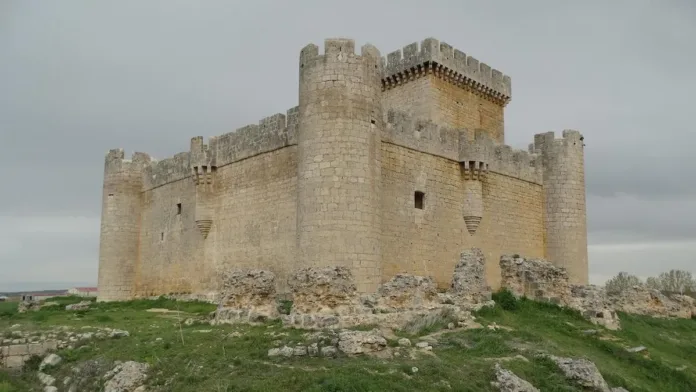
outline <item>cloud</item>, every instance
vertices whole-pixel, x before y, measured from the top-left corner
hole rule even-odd
[[[74,280],[73,275],[96,282],[103,159],[107,149],[122,147],[129,154],[137,149],[160,159],[188,149],[189,138],[224,133],[297,105],[298,51],[309,42],[321,45],[326,37],[345,36],[376,45],[384,54],[430,36],[439,38],[512,76],[513,99],[506,109],[506,143],[525,149],[536,133],[574,128],[585,134],[591,274],[598,277],[624,268],[643,276],[661,264],[635,254],[627,244],[671,244],[695,238],[696,190],[692,152],[696,139],[691,120],[692,93],[696,88],[692,65],[696,59],[696,6],[689,0],[635,0],[568,2],[458,2],[447,0],[429,3],[401,0],[339,2],[311,0],[296,3],[261,0],[250,2],[207,1],[194,3],[182,0],[98,2],[76,1],[65,3],[21,1],[0,1],[0,137],[0,179],[1,281]],[[655,245],[645,253],[662,260],[687,260],[679,247]],[[596,246],[624,245],[609,253]]]

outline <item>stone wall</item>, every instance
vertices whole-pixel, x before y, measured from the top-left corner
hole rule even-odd
[[[300,54],[300,105],[214,138],[193,137],[190,150],[159,161],[139,152],[127,161],[121,149],[106,154],[99,273],[99,300],[127,299],[133,296],[208,294],[220,289],[220,271],[232,268],[271,270],[277,277],[278,292],[287,292],[289,272],[302,267],[345,266],[354,274],[358,292],[369,292],[399,273],[431,276],[439,288],[447,288],[462,248],[480,247],[486,257],[485,278],[494,289],[500,286],[499,256],[515,253],[544,258],[568,267],[572,283],[587,280],[582,139],[578,132],[565,132],[563,140],[539,134],[528,152],[504,145],[503,109],[511,95],[510,78],[441,41],[430,39],[410,45],[381,59],[378,50],[367,44],[358,55],[351,39],[325,40],[323,55],[315,44],[306,46]]]
[[[544,257],[542,187],[538,185],[509,176],[490,173],[483,179],[483,218],[476,233],[472,235],[468,232],[463,216],[465,182],[459,162],[388,143],[382,143],[383,170],[382,199],[383,229],[382,233],[383,251],[383,281],[400,272],[434,277],[439,287],[448,287],[454,267],[458,260],[461,249],[475,247],[483,249],[487,260],[486,273],[489,284],[495,288],[499,287],[500,273],[497,261],[502,254],[516,252],[537,257]],[[414,194],[417,190],[425,194],[423,209],[414,208]]]
[[[34,355],[41,357],[50,351],[55,351],[58,347],[58,342],[53,340],[49,340],[41,342],[23,343],[14,344],[10,343],[0,345],[0,367],[4,367],[12,369],[16,369],[21,368],[26,361]]]

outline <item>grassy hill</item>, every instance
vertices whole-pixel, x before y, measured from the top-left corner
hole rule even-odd
[[[73,375],[71,368],[88,362],[100,370],[93,373],[95,380],[112,367],[115,360],[134,360],[151,364],[147,391],[418,391],[493,391],[494,366],[497,361],[543,391],[583,391],[567,380],[553,362],[534,355],[539,352],[570,357],[586,357],[594,362],[612,387],[623,387],[632,392],[677,392],[696,391],[696,320],[666,320],[620,314],[623,330],[609,331],[591,324],[576,313],[550,305],[498,296],[497,307],[482,310],[475,316],[484,328],[472,329],[437,330],[438,324],[410,333],[398,331],[388,337],[390,359],[370,356],[326,358],[302,357],[267,357],[268,349],[286,344],[290,346],[307,340],[306,331],[285,328],[278,323],[255,326],[213,326],[201,323],[185,325],[183,319],[204,319],[215,307],[209,304],[176,302],[165,299],[93,304],[89,310],[71,312],[63,310],[64,303],[80,301],[75,298],[62,299],[62,305],[22,314],[16,313],[16,304],[0,302],[0,333],[9,334],[10,327],[24,331],[48,329],[58,325],[81,330],[84,326],[120,328],[130,332],[130,336],[118,339],[91,340],[75,343],[75,347],[57,352],[64,360],[59,366],[46,371],[55,377],[60,388],[65,377]],[[0,371],[0,392],[41,390],[36,374],[37,360],[31,360],[20,374]],[[433,346],[432,351],[397,347],[398,337],[409,337],[414,343],[427,334]],[[638,353],[626,351],[634,346],[644,346],[648,349]],[[152,312],[149,308],[169,309],[175,312]]]

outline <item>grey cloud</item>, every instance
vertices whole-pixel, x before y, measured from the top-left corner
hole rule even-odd
[[[168,0],[103,2],[79,1],[67,2],[0,1],[0,131],[2,138],[0,145],[0,226],[7,227],[7,220],[29,216],[99,219],[104,152],[121,146],[129,154],[137,149],[160,159],[187,150],[191,136],[210,136],[224,133],[297,105],[298,51],[310,41],[320,45],[328,36],[345,36],[376,45],[384,54],[429,36],[439,38],[512,76],[513,100],[506,110],[506,142],[524,149],[536,133],[574,128],[585,134],[590,244],[636,242],[653,243],[691,237],[696,233],[687,216],[696,216],[696,182],[687,180],[696,168],[691,156],[696,140],[691,124],[691,96],[696,87],[691,64],[696,60],[696,5],[686,0],[655,2],[644,0],[565,2],[541,1],[484,3],[447,0],[430,3],[397,0],[339,2],[311,0],[298,3],[261,0],[250,2]],[[73,234],[67,248],[56,233],[19,233],[16,238],[23,246],[0,256],[0,267],[15,279],[34,280],[30,269],[51,264],[55,254],[80,266],[96,281],[98,226],[90,225],[91,233]],[[58,280],[75,280],[57,270]],[[621,252],[611,255],[619,264],[624,257]]]

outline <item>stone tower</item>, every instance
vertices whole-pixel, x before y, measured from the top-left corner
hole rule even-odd
[[[381,104],[381,89],[382,64],[379,51],[371,45],[362,46],[360,55],[355,54],[355,41],[347,39],[326,39],[324,55],[320,55],[316,45],[311,44],[302,49],[300,57],[297,204],[297,239],[298,265],[303,266],[346,266],[353,271],[360,292],[373,291],[380,282],[381,264],[380,236],[381,232],[380,191],[381,166],[380,157],[380,139],[384,121]]]
[[[567,269],[571,284],[588,284],[588,268],[585,183],[584,166],[584,138],[578,131],[566,130],[562,134],[562,139],[556,139],[553,132],[535,135],[534,151],[541,154],[543,165],[543,181],[544,197],[546,258],[551,262]]]
[[[145,166],[150,163],[150,157],[143,153],[134,153],[131,160],[124,160],[124,152],[121,148],[108,151],[105,162],[101,225],[98,279],[99,299],[105,301],[130,299],[135,285],[136,273],[136,264],[139,259],[139,242],[141,218],[143,177],[142,173]]]

